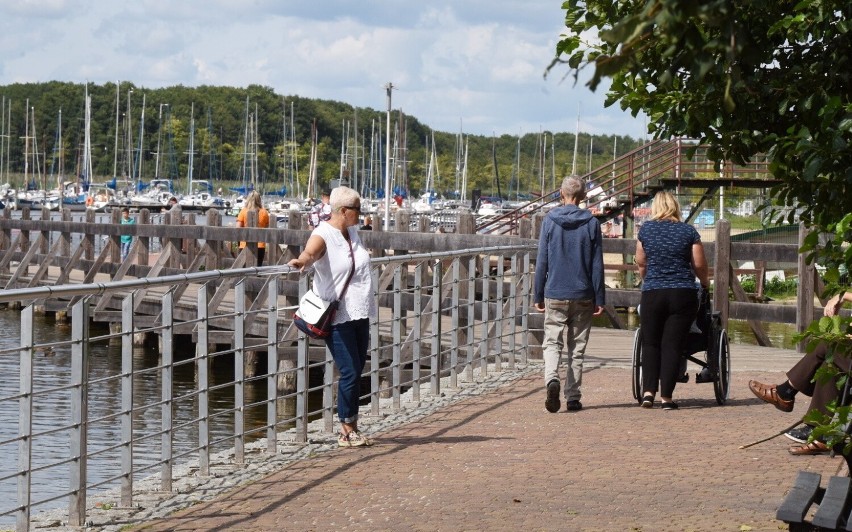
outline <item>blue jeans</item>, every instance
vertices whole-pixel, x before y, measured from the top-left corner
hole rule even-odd
[[[342,323],[332,326],[331,333],[326,344],[331,353],[340,374],[338,389],[338,414],[340,422],[349,423],[355,423],[358,418],[361,376],[366,363],[369,340],[369,320],[365,318]]]
[[[128,255],[131,248],[132,242],[121,242],[121,258],[122,262],[126,259]]]

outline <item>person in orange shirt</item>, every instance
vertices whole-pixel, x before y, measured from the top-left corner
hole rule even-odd
[[[257,227],[262,228],[269,228],[269,212],[263,207],[260,194],[256,191],[252,191],[245,200],[245,205],[238,215],[236,223],[236,227],[245,227],[248,211],[253,210],[257,211]],[[257,266],[262,266],[265,254],[265,242],[261,241],[258,243]],[[245,248],[246,242],[242,241],[239,245],[240,249]]]

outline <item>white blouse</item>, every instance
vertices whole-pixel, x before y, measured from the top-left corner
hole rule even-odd
[[[337,299],[342,291],[352,267],[349,244],[344,237],[342,232],[328,223],[322,223],[311,233],[322,238],[326,245],[326,253],[314,265],[313,289],[323,300],[332,301]],[[377,316],[377,309],[373,291],[369,251],[362,245],[356,225],[348,228],[355,261],[355,271],[333,321],[334,324]]]

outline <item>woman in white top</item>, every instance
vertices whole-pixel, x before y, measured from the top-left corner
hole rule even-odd
[[[373,292],[369,251],[362,245],[358,232],[361,198],[355,190],[347,187],[340,187],[333,189],[330,196],[331,218],[314,229],[299,257],[290,261],[288,265],[301,270],[314,266],[313,290],[325,301],[334,301],[346,289],[332,323],[331,333],[325,341],[340,372],[338,391],[338,415],[342,426],[338,442],[340,447],[352,447],[372,444],[369,440],[358,432],[357,424],[360,393],[360,380],[366,361],[369,342],[369,318],[376,315],[376,307]],[[345,284],[351,273],[350,283]]]

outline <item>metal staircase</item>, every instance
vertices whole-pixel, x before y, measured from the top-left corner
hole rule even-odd
[[[769,187],[777,183],[768,170],[769,163],[766,157],[756,157],[745,165],[738,165],[728,162],[722,163],[717,171],[715,162],[708,157],[708,146],[690,140],[679,139],[652,141],[590,172],[579,176],[591,185],[586,205],[603,221],[612,219],[620,215],[631,216],[634,208],[648,202],[658,190],[679,190],[683,187],[706,189],[702,202],[709,197],[722,186],[734,186]],[[513,210],[491,218],[477,225],[477,232],[481,234],[511,234],[517,231],[518,220],[557,205],[559,201],[559,189],[545,193],[541,191],[539,197]],[[700,209],[693,209],[694,216]]]

